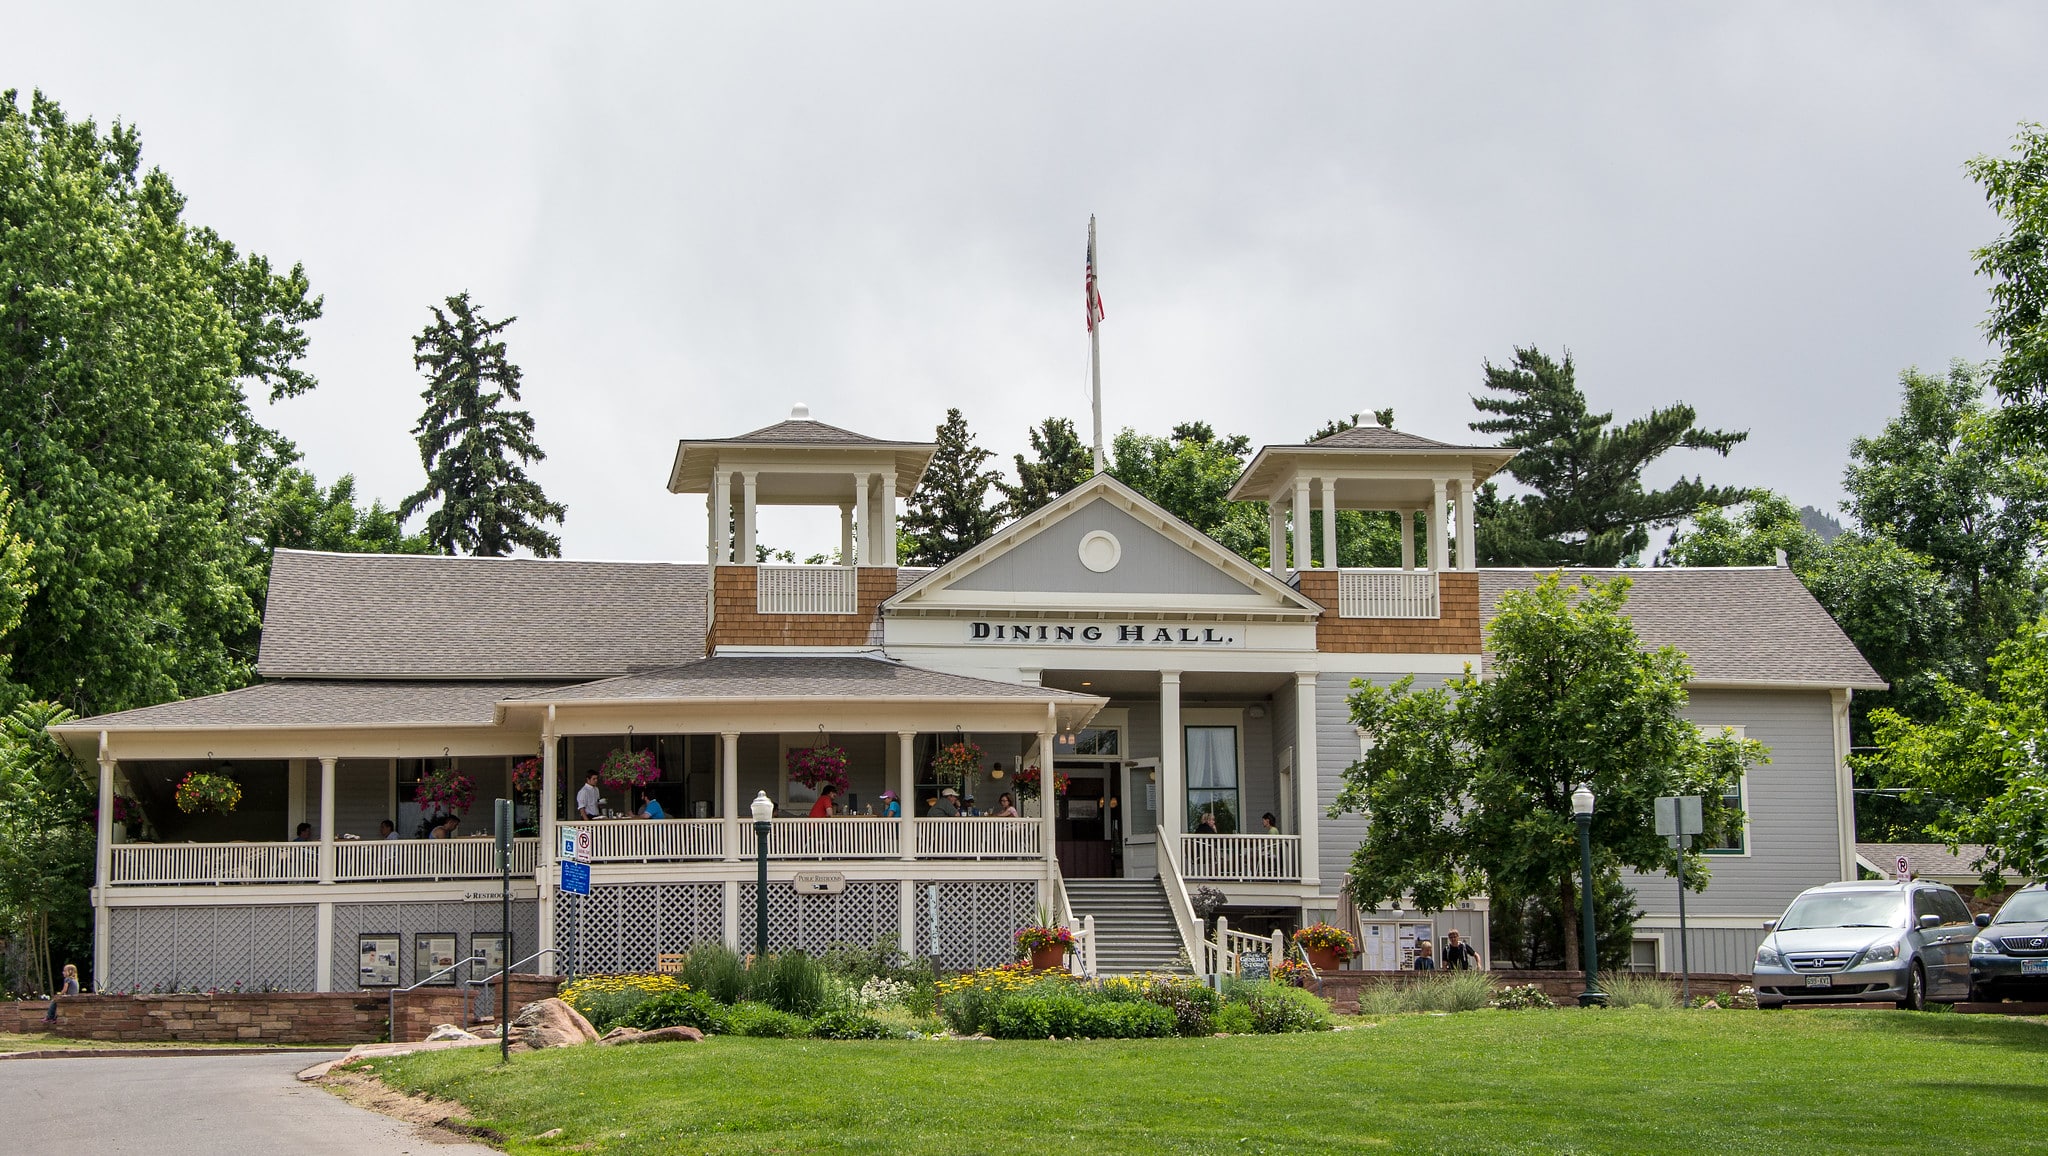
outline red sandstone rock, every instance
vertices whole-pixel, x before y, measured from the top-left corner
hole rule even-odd
[[[549,998],[522,1007],[511,1025],[523,1042],[536,1049],[549,1047],[570,1046],[598,1041],[598,1034],[585,1018],[561,999]]]

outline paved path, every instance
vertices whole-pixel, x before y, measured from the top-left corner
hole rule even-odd
[[[297,1083],[296,1072],[342,1053],[235,1056],[177,1057],[122,1056],[0,1061],[0,1118],[5,1120],[0,1150],[61,1154],[143,1154],[147,1156],[270,1154],[376,1156],[466,1156],[494,1151],[471,1142],[442,1142],[436,1133],[353,1106],[317,1086]]]

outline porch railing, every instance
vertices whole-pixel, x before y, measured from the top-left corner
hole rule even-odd
[[[1187,957],[1198,976],[1205,979],[1218,973],[1209,942],[1204,938],[1200,921],[1195,917],[1180,867],[1176,839],[1163,838],[1158,841],[1158,874],[1174,918],[1177,936]]]
[[[855,614],[858,610],[858,570],[852,567],[808,565],[762,565],[757,566],[757,612],[764,614]]]
[[[1186,879],[1193,881],[1294,881],[1300,878],[1300,836],[1244,834],[1186,834],[1181,837],[1182,867]]]
[[[1032,858],[1042,856],[1043,820],[1026,818],[948,817],[929,817],[916,819],[916,853],[919,858]]]
[[[110,885],[273,883],[318,882],[320,844],[294,842],[208,844],[118,844],[111,847]]]
[[[1338,613],[1341,618],[1433,619],[1440,617],[1438,572],[1431,570],[1341,569],[1338,573]]]
[[[453,839],[371,840],[336,843],[336,882],[494,878],[499,874],[494,839],[465,837]],[[538,838],[518,838],[513,841],[512,873],[531,876],[537,868]]]
[[[837,817],[813,819],[775,819],[768,839],[771,858],[792,859],[839,859],[895,857],[900,854],[900,820],[880,817]]]
[[[588,821],[578,824],[592,831],[592,862],[639,862],[713,860],[722,858],[724,819],[670,819],[648,820],[623,819]]]

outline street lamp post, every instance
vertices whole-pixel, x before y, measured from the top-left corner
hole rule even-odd
[[[1590,837],[1590,827],[1596,798],[1588,785],[1580,784],[1571,795],[1572,810],[1577,827],[1582,863],[1581,893],[1582,897],[1582,954],[1585,988],[1578,998],[1580,1006],[1605,1006],[1607,996],[1597,988],[1598,954],[1593,893],[1593,866]]]
[[[768,850],[774,804],[762,790],[750,805],[757,841],[757,870],[755,955],[757,959],[765,957],[768,943],[767,921],[768,917]]]

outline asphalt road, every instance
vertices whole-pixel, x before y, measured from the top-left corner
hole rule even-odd
[[[0,1151],[67,1156],[135,1153],[150,1156],[269,1154],[315,1154],[451,1156],[494,1152],[472,1142],[442,1142],[435,1133],[352,1105],[318,1087],[296,1082],[295,1073],[341,1052],[187,1057],[122,1056],[0,1061]]]

